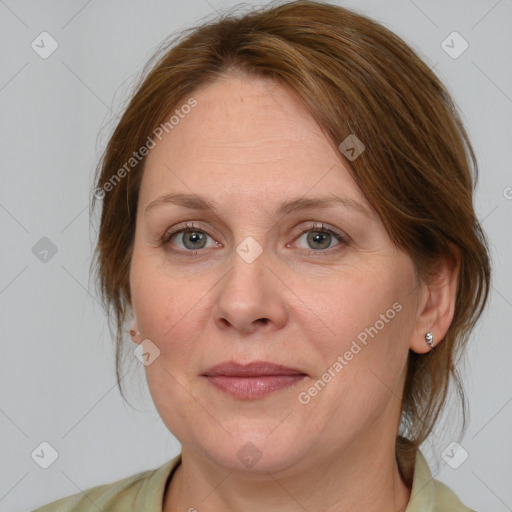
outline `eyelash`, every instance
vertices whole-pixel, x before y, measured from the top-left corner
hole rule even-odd
[[[304,234],[311,231],[315,232],[326,233],[334,236],[339,241],[341,246],[345,246],[349,245],[348,239],[344,236],[328,228],[322,223],[319,225],[315,223],[311,226],[298,228],[301,233],[298,238]],[[199,228],[192,223],[188,223],[170,232],[165,232],[162,236],[158,238],[158,247],[167,246],[174,235],[189,231],[198,231],[202,233],[208,234],[207,232]],[[333,248],[325,250],[306,250],[309,254],[313,253],[316,255],[325,255],[333,252]],[[192,257],[196,256],[201,251],[194,251],[172,250],[175,252],[185,253],[187,256]]]

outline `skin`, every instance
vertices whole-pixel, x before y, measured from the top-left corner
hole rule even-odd
[[[229,75],[193,94],[199,104],[148,153],[140,191],[130,281],[136,344],[147,338],[159,348],[161,354],[145,368],[149,390],[162,420],[182,445],[182,462],[165,490],[163,512],[187,510],[210,511],[404,511],[411,493],[400,479],[394,453],[408,351],[428,352],[423,335],[430,330],[439,344],[453,317],[457,269],[441,265],[438,280],[427,286],[418,281],[411,257],[394,246],[381,221],[347,171],[349,165],[335,145],[329,141],[295,96],[268,80]],[[297,384],[256,400],[238,400],[216,389],[202,375],[209,367],[229,359],[244,363],[261,359],[296,368],[308,375]],[[307,405],[299,402],[298,395],[311,387],[366,328],[372,326],[397,302],[401,308]],[[344,204],[277,215],[278,204],[291,198],[325,196],[334,192],[368,209],[368,215]],[[160,196],[176,192],[201,195],[219,204],[215,213],[166,204],[145,208]],[[250,264],[235,251],[249,235],[256,240],[263,252]],[[262,456],[251,468],[242,464],[236,454],[250,441]],[[157,239],[185,222],[193,222],[195,228],[174,236],[163,246]],[[349,241],[341,242],[333,235],[311,241],[321,223]],[[200,231],[207,242],[198,242],[192,234]],[[185,255],[194,244],[198,249],[195,257]]]

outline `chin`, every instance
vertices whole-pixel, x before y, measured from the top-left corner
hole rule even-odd
[[[256,425],[251,421],[238,420],[237,429],[229,428],[229,425],[224,425],[226,429],[232,435],[224,434],[221,439],[210,440],[202,446],[202,451],[212,462],[230,471],[251,474],[262,474],[282,472],[297,464],[309,451],[304,435],[304,431],[289,425],[280,425],[276,427],[275,422],[261,421]]]

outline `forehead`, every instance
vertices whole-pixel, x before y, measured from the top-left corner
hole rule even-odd
[[[142,205],[147,204],[164,191],[171,192],[195,193],[207,196],[222,194],[228,197],[260,200],[282,194],[294,196],[320,191],[329,192],[338,191],[364,203],[364,197],[348,172],[336,146],[326,136],[296,95],[269,79],[228,76],[191,94],[197,103],[186,115],[182,113],[178,124],[168,131],[149,153],[146,159],[140,195]],[[189,98],[185,98],[176,108],[179,112]]]

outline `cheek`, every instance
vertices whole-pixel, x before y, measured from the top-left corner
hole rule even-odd
[[[311,402],[306,406],[313,410],[319,424],[329,421],[333,425],[345,425],[348,431],[352,428],[356,430],[379,417],[390,402],[399,407],[400,385],[408,355],[408,336],[414,325],[414,311],[411,292],[413,281],[404,268],[405,274],[384,272],[377,274],[363,273],[351,278],[341,279],[335,284],[324,288],[322,292],[309,293],[305,302],[316,305],[323,325],[329,326],[328,336],[318,336],[318,322],[306,322],[306,316],[300,324],[307,330],[305,335],[319,356],[315,379],[328,380],[327,385],[317,384],[318,393],[314,388],[315,382],[310,382],[302,397],[305,401],[311,396]]]
[[[362,265],[341,270],[329,279],[321,278],[314,281],[296,281],[294,288],[306,307],[301,308],[301,325],[308,330],[308,339],[316,344],[319,351],[326,357],[325,364],[332,364],[332,359],[350,349],[353,340],[363,347],[368,346],[371,339],[376,351],[382,350],[387,343],[386,339],[401,331],[404,325],[402,321],[406,305],[404,302],[413,285],[406,260],[401,267],[397,263],[375,266]]]
[[[414,327],[415,311],[413,303],[415,282],[413,268],[408,259],[397,259],[393,264],[380,266],[379,273],[372,268],[361,266],[361,272],[354,269],[342,276],[334,283],[326,282],[321,293],[318,289],[308,294],[307,303],[318,305],[322,320],[329,328],[328,336],[318,336],[311,323],[301,322],[305,329],[309,329],[306,335],[320,359],[316,371],[315,379],[330,379],[325,388],[321,383],[317,387],[323,390],[312,398],[309,405],[318,417],[318,422],[327,421],[325,415],[338,418],[333,424],[350,422],[356,428],[358,422],[373,421],[381,414],[388,403],[395,402],[395,406],[399,406],[400,384],[404,374],[410,333]],[[307,394],[317,392],[310,387],[304,390]],[[309,398],[303,395],[304,400]]]
[[[195,340],[200,336],[195,325],[194,318],[201,303],[196,304],[203,294],[191,282],[168,275],[155,265],[148,264],[148,261],[138,261],[134,258],[131,277],[132,302],[142,339],[150,339],[160,350],[159,356],[149,365],[144,368],[149,391],[157,410],[169,429],[181,439],[186,439],[188,426],[181,418],[187,418],[192,410],[198,418],[201,414],[197,402],[190,391],[190,384],[193,379],[197,357]]]
[[[197,302],[198,296],[193,287],[188,283],[165,274],[157,265],[152,265],[150,261],[145,261],[133,259],[130,280],[133,307],[139,330],[143,339],[147,338],[154,342],[160,349],[162,356],[172,352],[180,361],[185,355],[186,347],[190,345],[183,336],[187,329],[187,325],[190,321],[190,314],[194,314],[193,302]]]

